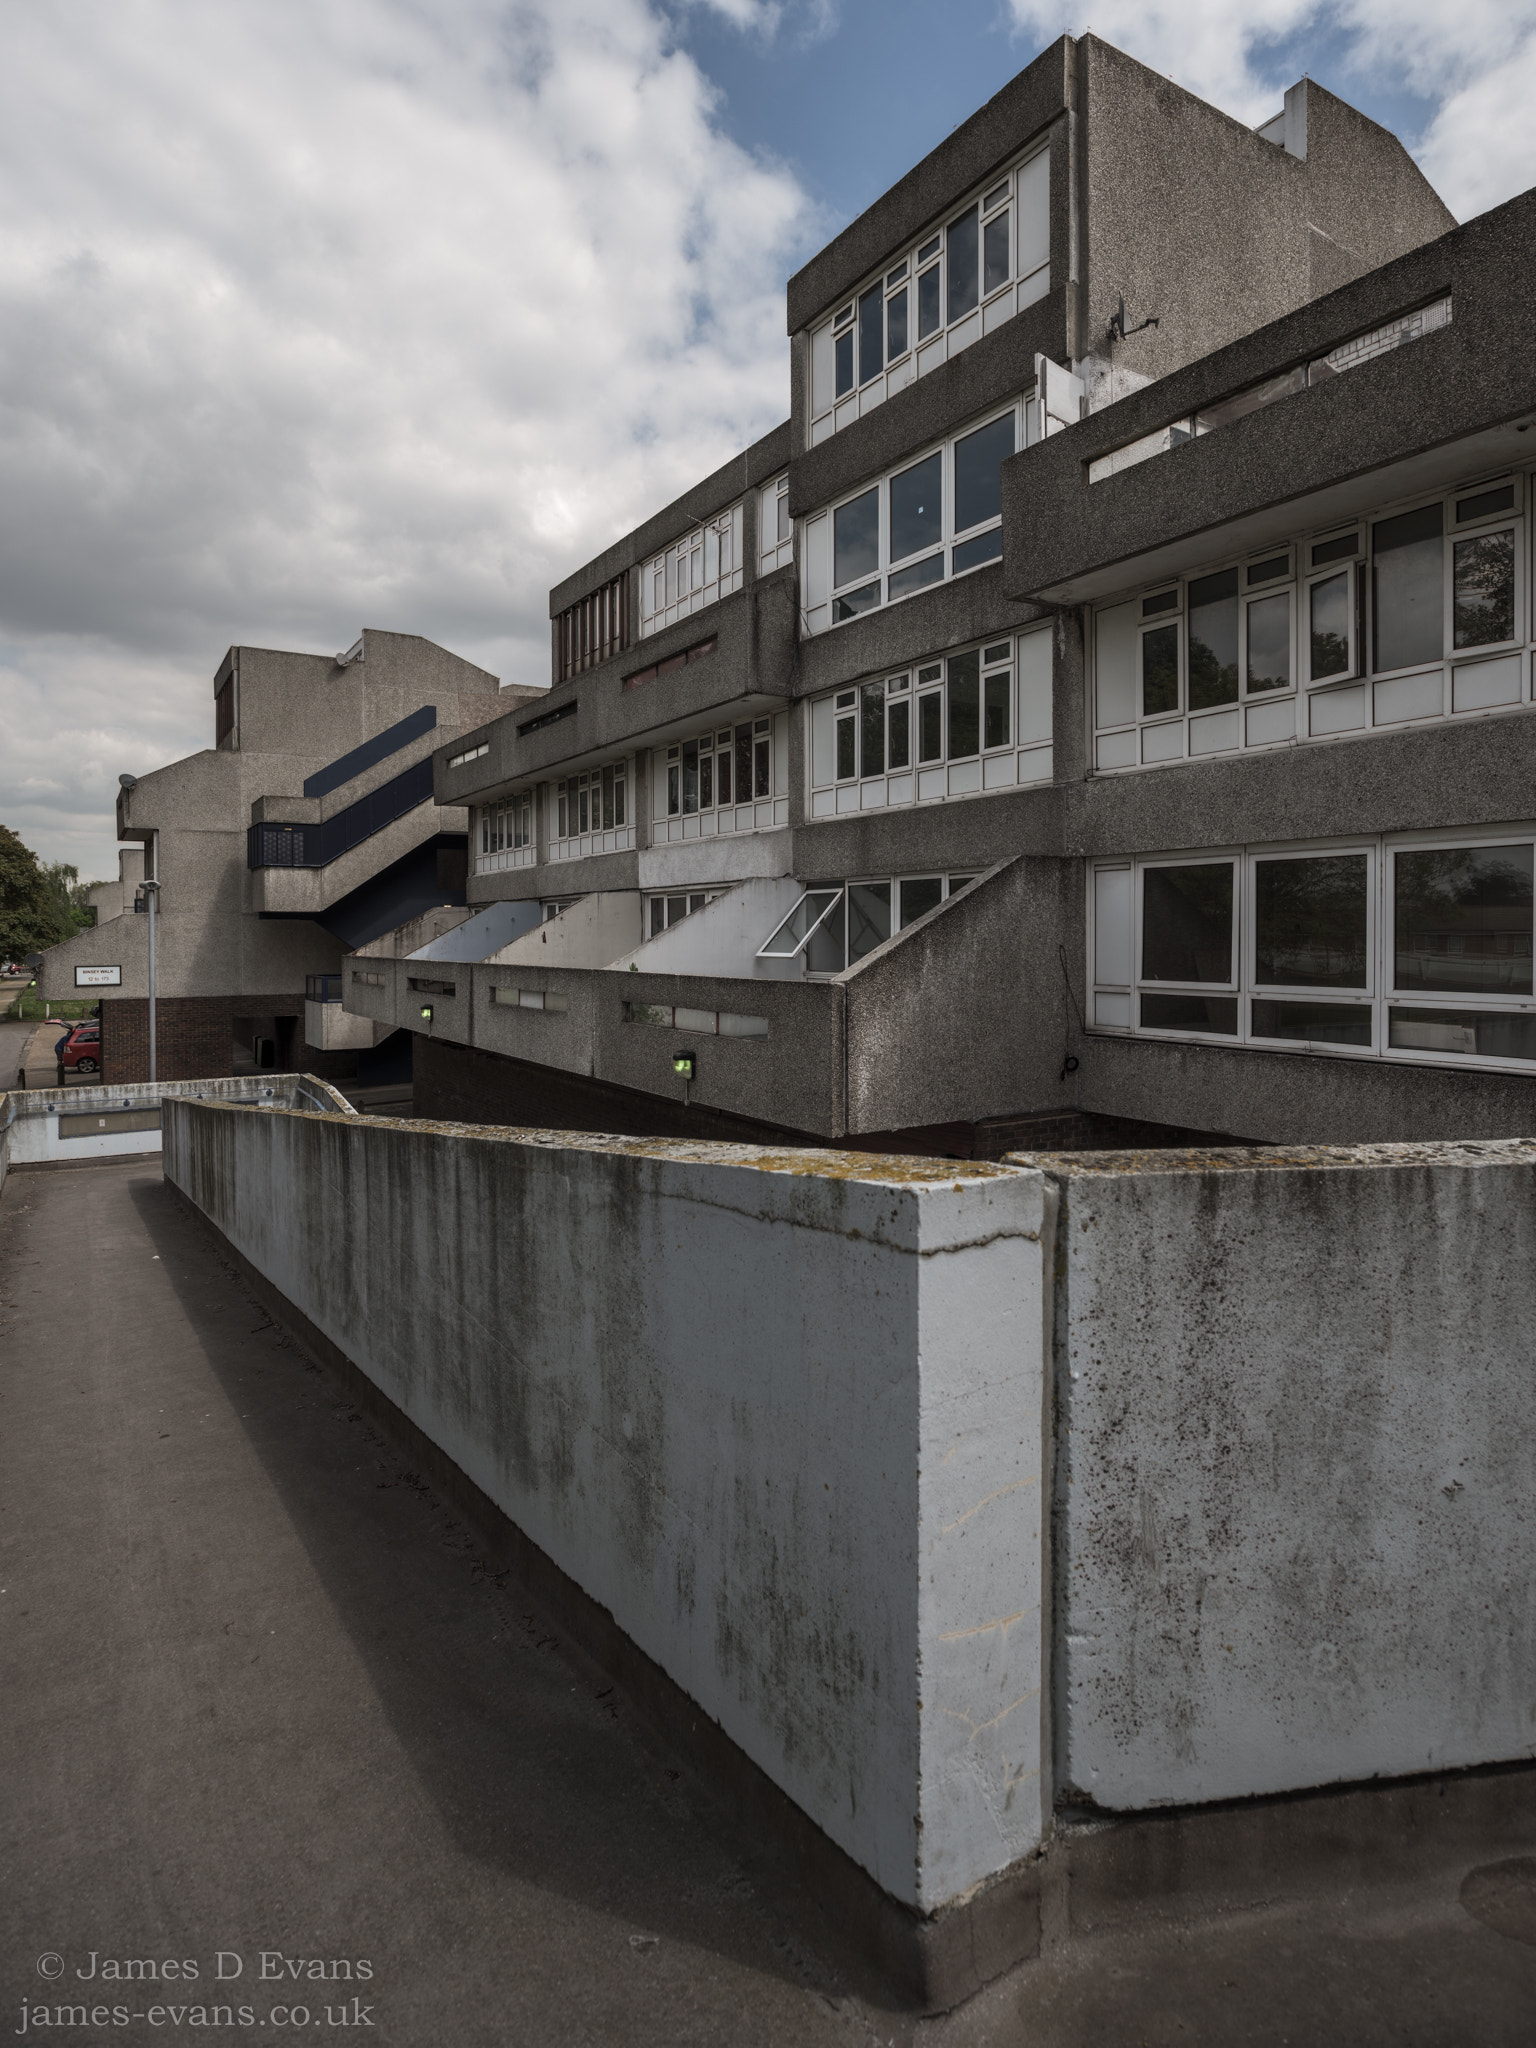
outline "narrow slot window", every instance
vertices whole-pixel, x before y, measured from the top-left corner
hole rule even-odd
[[[684,816],[696,813],[699,807],[699,782],[698,765],[699,749],[696,740],[685,743],[682,748],[682,809]]]
[[[859,380],[861,385],[878,375],[883,368],[882,329],[883,290],[877,285],[864,294],[859,301]]]
[[[836,778],[840,781],[853,780],[857,774],[857,716],[854,706],[854,693],[848,692],[838,699],[840,707],[846,702],[846,710],[840,709],[836,720],[835,735],[836,750],[835,769]]]
[[[1248,601],[1246,608],[1246,687],[1250,694],[1286,689],[1291,684],[1291,598],[1287,591]]]
[[[712,749],[706,746],[701,749],[699,763],[699,806],[702,811],[714,808],[714,755]]]
[[[910,766],[910,700],[904,697],[889,703],[888,732],[888,764],[891,771],[904,770]]]
[[[718,753],[716,760],[717,801],[720,807],[724,808],[732,804],[732,755],[727,747]]]
[[[1309,630],[1309,676],[1313,682],[1349,675],[1353,671],[1352,636],[1351,571],[1347,570],[1313,582],[1308,591]]]
[[[735,765],[734,777],[737,802],[745,802],[749,800],[752,783],[752,730],[749,722],[736,725],[734,743]]]
[[[973,757],[979,752],[980,732],[980,708],[979,653],[973,651],[950,659],[948,666],[948,757],[952,762]]]
[[[854,331],[850,328],[835,338],[834,344],[835,358],[835,395],[840,399],[854,389]]]
[[[919,762],[924,764],[938,762],[943,759],[943,693],[937,690],[918,696],[919,745]]]
[[[946,262],[948,274],[948,287],[946,313],[948,322],[954,323],[974,309],[978,302],[978,210],[973,206],[949,224],[946,234]]]
[[[938,331],[942,323],[941,286],[941,266],[937,262],[918,276],[918,340],[923,341]]]
[[[887,361],[893,363],[906,354],[908,347],[908,289],[904,287],[889,297],[886,305]]]
[[[1373,669],[1378,673],[1439,661],[1445,652],[1443,507],[1438,503],[1376,523],[1372,531]]]
[[[1238,696],[1238,571],[1231,569],[1191,581],[1188,587],[1189,621],[1189,703],[1192,711],[1235,702]]]
[[[1179,628],[1177,623],[1168,623],[1143,632],[1141,636],[1141,696],[1143,717],[1156,717],[1179,709]]]
[[[1495,644],[1515,639],[1515,534],[1511,527],[1453,543],[1453,645],[1458,649]]]
[[[1012,672],[1006,671],[988,673],[984,679],[984,718],[983,745],[988,750],[1007,746],[1010,742],[1011,726]]]
[[[885,689],[882,681],[863,685],[860,694],[860,773],[864,779],[880,775],[885,772]]]
[[[771,737],[768,719],[755,720],[753,750],[753,763],[754,771],[753,790],[755,798],[768,798],[771,794]]]
[[[983,295],[990,295],[1008,281],[1010,274],[1010,214],[1005,211],[986,222],[983,232]]]

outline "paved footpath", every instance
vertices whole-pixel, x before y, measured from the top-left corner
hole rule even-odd
[[[1332,1900],[1291,1911],[1272,1903],[1211,1929],[1169,1922],[1137,1941],[1072,1947],[1016,1973],[949,2018],[920,2024],[869,2000],[820,1948],[817,1919],[720,1820],[705,1789],[678,1775],[517,1595],[481,1570],[473,1542],[244,1291],[161,1181],[158,1159],[11,1175],[0,1211],[0,2033],[61,2043],[375,2040],[397,2048],[594,2044],[1103,2048],[1140,2043],[1387,2044],[1480,2048],[1536,2042],[1536,1911],[1503,1936],[1460,1908],[1457,1871],[1405,1894]],[[111,1974],[129,1964],[162,1966],[155,1980]],[[217,1979],[221,1951],[241,1973]]]

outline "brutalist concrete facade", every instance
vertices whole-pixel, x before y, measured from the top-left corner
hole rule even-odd
[[[1262,1140],[1348,1141],[1524,1129],[1536,1096],[1519,1060],[1455,1056],[1474,1024],[1390,1017],[1378,973],[1369,1045],[1251,1044],[1248,984],[1230,989],[1242,1027],[1152,1034],[1110,1022],[1088,964],[1099,861],[1190,863],[1217,848],[1239,893],[1253,885],[1251,849],[1368,840],[1374,889],[1410,834],[1487,830],[1533,813],[1522,739],[1532,705],[1524,472],[1517,481],[1521,695],[1461,720],[1447,641],[1444,715],[1402,709],[1429,671],[1376,683],[1367,617],[1375,513],[1530,460],[1516,430],[1536,401],[1522,329],[1532,235],[1526,200],[1460,230],[1395,139],[1311,81],[1294,87],[1274,121],[1249,131],[1093,37],[1057,42],[788,283],[792,413],[782,427],[551,592],[555,628],[621,589],[628,639],[556,681],[547,699],[437,752],[437,801],[471,807],[470,905],[609,897],[641,920],[640,944],[543,974],[527,940],[455,969],[454,995],[427,1000],[404,959],[345,989],[356,1013],[431,1035],[436,1084],[462,1117],[477,1091],[535,1115],[541,1070],[568,1109],[591,1087],[590,1127],[710,1131],[736,1117],[759,1131],[977,1153],[1003,1124],[1076,1117],[1085,1136],[1152,1126]],[[1349,713],[1350,691],[1399,712],[1262,744],[1200,719],[1187,673],[1191,578],[1271,546],[1287,550],[1288,682],[1262,707],[1235,703],[1239,732]],[[1184,752],[1113,762],[1094,732],[1095,606],[1132,603],[1159,578],[1177,583]],[[1360,519],[1350,688],[1302,683],[1305,536]],[[643,631],[667,551],[739,506],[746,546],[738,589]],[[972,302],[939,296],[998,222],[1014,267]],[[777,918],[839,896],[821,950],[763,954]],[[742,814],[742,730],[772,737],[771,806]],[[575,804],[606,770],[624,783],[622,833],[601,833]],[[1001,446],[1000,525],[980,516],[970,453]],[[1293,397],[1223,412],[1235,395],[1315,362]],[[1120,466],[1119,451],[1166,430],[1170,452]],[[943,524],[922,525],[924,479],[942,496]],[[752,945],[720,895],[760,916]],[[487,1057],[508,1061],[506,1087],[489,1087]]]
[[[77,998],[87,988],[102,998],[103,1080],[124,1083],[148,1078],[149,919],[144,881],[159,882],[156,910],[156,1066],[160,1079],[200,1078],[299,1062],[331,1075],[356,1071],[356,1046],[306,1045],[306,986],[311,977],[331,977],[338,998],[340,962],[351,947],[427,903],[463,901],[466,818],[432,803],[428,764],[436,745],[505,700],[496,678],[420,636],[367,630],[343,657],[231,647],[214,677],[215,745],[139,778],[119,793],[116,825],[125,850],[120,888],[97,892],[98,924],[46,953],[37,988],[49,998]]]

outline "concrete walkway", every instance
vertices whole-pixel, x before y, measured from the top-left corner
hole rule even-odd
[[[343,2018],[391,2048],[587,2043],[1064,2048],[1176,2043],[1512,2048],[1536,2038],[1536,1872],[1485,1882],[1480,1918],[1461,1906],[1462,1867],[1342,1897],[1286,1903],[1255,1872],[1253,1905],[1213,1926],[1165,1918],[1134,1939],[1058,1945],[951,2017],[923,2023],[891,2012],[829,1954],[818,1919],[630,1722],[602,1680],[573,1663],[512,1586],[486,1575],[465,1533],[246,1294],[166,1188],[155,1160],[12,1175],[0,1204],[0,1790],[0,2023],[25,2039],[64,2006],[88,2011],[45,2029],[52,2041],[336,2040]],[[220,1951],[243,1969],[219,1982]]]

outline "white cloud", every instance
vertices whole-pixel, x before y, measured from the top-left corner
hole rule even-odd
[[[66,11],[8,3],[0,118],[0,723],[0,815],[46,852],[107,871],[114,777],[211,743],[211,675],[229,641],[331,649],[365,623],[428,633],[514,680],[547,678],[547,585],[783,415],[788,399],[781,287],[811,228],[807,197],[784,170],[752,159],[717,130],[710,87],[641,0],[461,0],[450,10],[406,0],[225,0],[78,0]]]
[[[1528,110],[1536,96],[1536,0],[1373,0],[1145,0],[1009,0],[1019,32],[1040,40],[1089,29],[1250,125],[1279,110],[1280,94],[1304,70],[1358,105],[1389,93],[1408,93],[1436,107],[1423,138],[1405,136],[1450,209],[1463,219],[1536,183],[1536,152]],[[1328,62],[1309,61],[1314,46],[1328,50]]]

